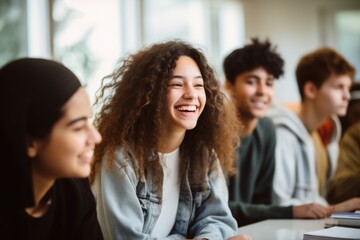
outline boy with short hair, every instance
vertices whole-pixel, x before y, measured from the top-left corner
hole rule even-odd
[[[302,57],[296,69],[296,76],[301,98],[300,110],[296,113],[283,109],[275,109],[270,114],[276,126],[276,132],[277,138],[275,175],[273,185],[273,204],[285,206],[291,204],[296,205],[310,203],[316,203],[327,206],[328,204],[324,196],[319,193],[319,180],[323,175],[325,179],[323,187],[325,195],[327,186],[335,171],[338,154],[338,142],[340,135],[340,131],[337,132],[337,136],[333,136],[325,147],[325,154],[318,154],[322,151],[318,144],[314,144],[314,140],[317,136],[317,130],[325,120],[335,115],[345,115],[350,97],[349,91],[355,71],[354,67],[341,55],[331,48],[321,48]],[[360,208],[360,198],[356,198],[331,206],[335,212],[346,211],[352,211]]]
[[[328,216],[331,212],[328,208],[315,204],[309,204],[295,207],[290,205],[283,207],[271,205],[272,183],[274,175],[275,161],[275,148],[276,142],[275,127],[269,118],[264,117],[268,109],[272,102],[274,91],[273,82],[282,75],[284,62],[280,55],[275,52],[269,41],[261,42],[257,39],[252,39],[252,43],[235,50],[226,57],[223,65],[226,78],[225,86],[236,103],[241,121],[242,121],[244,130],[241,139],[241,145],[237,150],[238,158],[235,162],[238,174],[230,179],[229,186],[229,204],[233,215],[237,221],[239,226],[241,226],[270,218],[319,218]]]

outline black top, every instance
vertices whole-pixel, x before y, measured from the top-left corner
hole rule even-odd
[[[275,152],[276,138],[275,127],[269,118],[260,118],[256,127],[251,135],[241,139],[241,144],[237,151],[237,158],[235,164],[238,174],[230,179],[229,186],[229,205],[234,217],[240,226],[271,218],[292,218],[292,207],[271,206],[272,184],[275,167]]]
[[[62,179],[57,181],[51,190],[51,204],[46,214],[39,218],[32,217],[23,210],[20,215],[26,226],[21,228],[18,222],[12,221],[1,214],[0,223],[0,228],[1,238],[6,234],[4,239],[45,240],[72,240],[70,239],[78,240],[82,239],[91,240],[103,239],[100,227],[97,219],[95,201],[94,197],[92,193],[87,179]]]

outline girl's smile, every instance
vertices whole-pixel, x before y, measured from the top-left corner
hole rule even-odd
[[[167,96],[169,115],[169,119],[168,130],[173,131],[179,130],[184,132],[187,130],[193,129],[196,125],[198,119],[204,108],[206,101],[206,97],[202,75],[195,61],[191,58],[187,56],[181,56],[176,63],[176,67],[174,68],[172,77],[169,81],[168,85]]]

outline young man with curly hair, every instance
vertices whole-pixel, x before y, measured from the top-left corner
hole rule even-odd
[[[360,208],[360,198],[354,198],[330,206],[325,198],[329,182],[333,176],[336,168],[338,155],[338,142],[339,136],[334,135],[326,145],[317,144],[315,140],[318,128],[328,119],[334,115],[342,116],[346,114],[350,95],[349,91],[355,72],[354,68],[341,54],[330,48],[320,48],[303,56],[297,66],[296,71],[296,77],[301,98],[299,111],[295,112],[280,108],[274,110],[270,114],[276,126],[277,141],[276,150],[276,161],[275,176],[273,184],[273,203],[283,206],[293,204],[317,203],[331,208],[333,212],[353,211]],[[319,181],[323,178],[323,182]]]
[[[233,215],[240,226],[271,218],[320,218],[330,215],[330,209],[317,204],[309,204],[298,206],[279,206],[271,205],[272,199],[272,184],[274,176],[275,162],[275,150],[276,140],[275,127],[269,118],[265,117],[267,111],[272,102],[274,91],[274,81],[283,74],[283,69],[284,61],[271,45],[269,41],[260,42],[258,39],[252,39],[252,42],[242,48],[236,49],[225,58],[223,65],[226,78],[225,86],[235,101],[238,109],[239,116],[243,125],[243,136],[241,136],[241,145],[237,150],[237,158],[235,163],[238,173],[235,177],[231,178],[229,184],[229,204]]]

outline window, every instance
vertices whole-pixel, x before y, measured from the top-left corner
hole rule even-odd
[[[243,45],[244,41],[242,6],[240,1],[235,0],[109,0],[1,0],[0,4],[0,31],[1,35],[0,48],[0,64],[21,56],[52,58],[61,62],[75,72],[84,85],[86,85],[92,101],[95,97],[95,92],[99,89],[102,78],[111,73],[119,60],[147,45],[172,39],[182,39],[202,49],[208,58],[210,64],[216,69],[218,73],[222,73],[221,67],[223,58],[230,50]]]
[[[15,58],[23,57],[27,55],[27,43],[26,20],[26,2],[22,0],[2,0],[0,3],[0,34],[1,38],[0,45],[0,66]]]
[[[344,6],[338,7],[329,6],[323,8],[320,16],[321,22],[321,28],[322,30],[321,35],[323,44],[327,46],[332,47],[340,52],[357,70],[355,77],[357,81],[360,81],[360,10],[360,1],[350,1],[349,3],[344,2]]]
[[[335,17],[335,32],[336,40],[335,42],[338,50],[344,54],[349,61],[354,65],[356,69],[358,69],[356,77],[357,81],[360,81],[360,10],[348,10],[336,12]]]
[[[54,0],[52,9],[53,31],[53,41],[54,57],[75,72],[82,82],[86,85],[91,97],[94,98],[94,94],[99,87],[102,78],[111,73],[118,58],[120,58],[120,21],[119,14],[120,8],[118,0],[108,0],[96,1],[80,0],[76,1],[68,0]]]
[[[243,45],[243,24],[241,2],[233,0],[215,0],[211,1],[205,0],[154,0],[150,1],[140,0],[76,0],[52,0],[53,40],[54,57],[62,62],[75,72],[87,87],[91,97],[94,101],[94,94],[100,86],[101,78],[112,72],[116,62],[144,46],[154,43],[172,39],[181,39],[187,41],[204,50],[210,64],[214,66],[218,73],[222,73],[221,65],[222,57],[228,50]]]
[[[173,39],[181,39],[189,42],[202,49],[207,57],[211,65],[216,69],[218,73],[222,73],[222,60],[229,51],[242,46],[244,43],[243,10],[240,1],[230,0],[214,0],[210,1],[206,0],[153,0],[151,1],[142,1],[143,17],[143,41],[146,45],[156,42]]]

